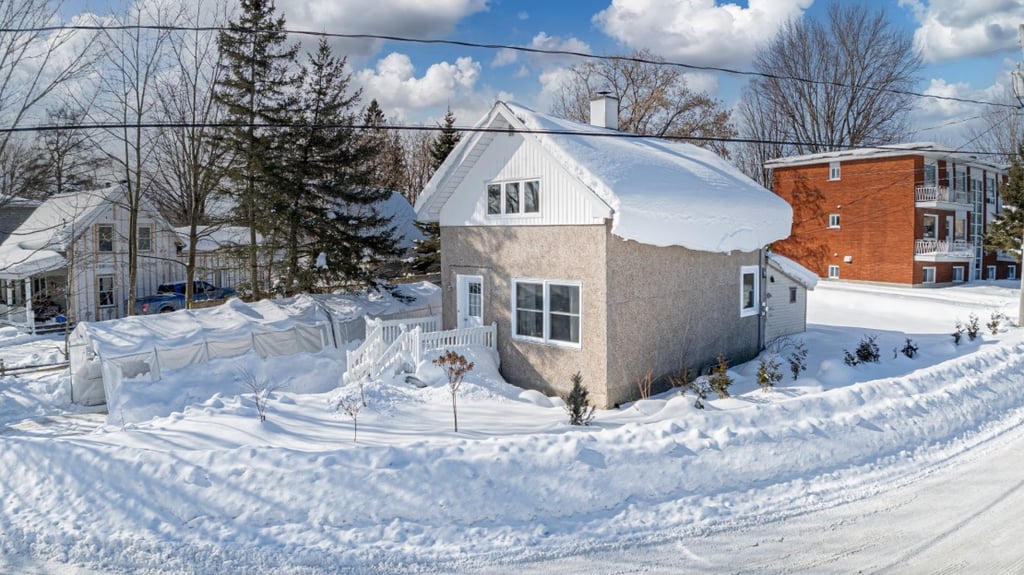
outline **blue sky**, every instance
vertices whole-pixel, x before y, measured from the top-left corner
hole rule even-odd
[[[667,60],[690,64],[750,71],[753,54],[790,18],[823,18],[829,4],[822,0],[751,0],[736,3],[711,0],[343,0],[316,2],[308,0],[276,0],[278,9],[285,13],[289,28],[340,33],[388,35],[573,50],[601,55],[628,53],[646,48]],[[376,98],[390,119],[413,123],[436,121],[450,105],[461,124],[472,124],[498,99],[511,99],[544,112],[550,109],[551,95],[566,67],[579,60],[562,57],[540,57],[489,49],[374,41],[349,41],[336,44],[348,57],[357,84],[363,87],[366,101]],[[862,3],[883,10],[893,26],[912,34],[926,62],[917,92],[987,101],[1005,101],[1010,71],[1021,58],[1016,26],[1024,22],[1024,0],[875,0]],[[984,114],[985,106],[921,98],[911,120],[920,131],[915,139],[957,144],[963,120]],[[688,76],[691,86],[705,90],[731,108],[747,79],[721,73],[701,73]]]

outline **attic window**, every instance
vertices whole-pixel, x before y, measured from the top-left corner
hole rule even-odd
[[[97,251],[103,253],[108,253],[113,252],[113,225],[97,225]]]
[[[831,161],[829,164],[829,174],[828,179],[831,181],[836,181],[841,179],[841,170],[839,161]]]
[[[539,180],[527,180],[487,184],[487,215],[526,214],[539,212]]]

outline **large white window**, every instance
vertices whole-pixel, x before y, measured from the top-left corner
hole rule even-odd
[[[828,278],[833,279],[838,279],[840,276],[840,267],[837,265],[828,265]]]
[[[513,280],[513,291],[512,330],[514,338],[566,345],[579,346],[581,342],[581,288],[580,283],[542,280]]]
[[[152,227],[149,225],[140,225],[137,230],[137,248],[139,252],[150,252],[152,249]]]
[[[953,282],[961,283],[964,282],[965,270],[964,266],[953,266],[952,271],[953,269]]]
[[[114,288],[114,275],[101,275],[97,277],[97,288],[98,302],[100,307],[112,307],[115,305]]]
[[[740,316],[744,317],[757,314],[759,310],[759,283],[758,278],[759,274],[759,270],[758,266],[742,266],[741,271],[740,294]]]
[[[923,270],[922,283],[927,284],[931,284],[935,283],[936,267],[924,267]]]
[[[540,191],[539,180],[528,180],[487,184],[487,215],[539,213]]]
[[[840,228],[840,214],[829,214],[829,222],[828,227],[831,229],[836,229]]]
[[[926,162],[924,165],[924,186],[934,187],[938,185],[938,167],[936,163],[932,162]]]
[[[841,170],[839,161],[831,161],[829,164],[829,174],[828,179],[831,181],[841,180]]]

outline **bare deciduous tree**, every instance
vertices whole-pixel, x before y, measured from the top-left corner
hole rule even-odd
[[[86,110],[82,107],[63,104],[49,109],[47,113],[48,124],[60,128],[55,130],[40,132],[37,137],[37,147],[42,151],[44,190],[46,194],[58,194],[72,191],[98,187],[97,174],[103,161],[92,144],[94,139],[91,132],[81,127],[87,116]]]
[[[834,2],[829,7],[826,22],[807,19],[790,21],[755,58],[754,69],[764,75],[752,80],[744,95],[744,105],[740,108],[746,135],[754,139],[787,141],[786,153],[805,154],[839,150],[852,146],[888,144],[902,140],[907,134],[906,116],[913,104],[909,90],[914,87],[922,61],[908,33],[892,27],[881,9],[871,11],[863,5]],[[785,126],[785,133],[779,134],[779,126]]]
[[[45,108],[47,101],[61,86],[86,74],[89,69],[92,39],[71,31],[47,31],[42,29],[57,20],[63,2],[50,0],[18,0],[0,2],[0,27],[5,30],[0,36],[0,120],[7,128],[17,128],[41,119],[35,112]],[[13,152],[9,147],[21,145],[14,131],[0,132],[0,158],[10,159]],[[0,188],[0,205],[15,195],[15,190]]]
[[[661,60],[646,50],[634,54],[632,58],[606,59],[586,62],[570,67],[570,76],[560,87],[552,108],[554,114],[581,122],[589,122],[590,100],[599,92],[608,92],[620,101],[619,130],[644,135],[685,138],[692,143],[711,149],[722,155],[728,155],[722,139],[733,137],[736,133],[730,122],[730,112],[706,93],[695,91],[688,86],[685,77],[678,68],[656,63]]]

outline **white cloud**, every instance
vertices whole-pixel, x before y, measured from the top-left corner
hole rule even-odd
[[[956,147],[963,146],[971,128],[985,125],[987,108],[968,102],[957,100],[969,100],[1011,103],[1012,91],[1006,83],[997,82],[983,89],[974,89],[966,82],[950,82],[940,78],[932,78],[923,93],[935,97],[917,98],[915,106],[910,115],[910,121],[917,131],[913,139],[924,141],[934,141]]]
[[[915,33],[915,42],[927,62],[943,62],[967,56],[984,55],[1019,48],[1017,25],[1024,22],[1024,2],[1017,0],[973,0],[966,2],[959,0],[901,0],[900,5],[910,8],[919,25]]]
[[[364,101],[376,99],[389,117],[407,118],[419,116],[419,110],[434,107],[445,107],[454,101],[475,98],[474,91],[480,76],[481,65],[467,56],[459,58],[454,63],[441,62],[431,65],[422,76],[417,77],[415,68],[409,56],[399,53],[391,53],[377,62],[375,68],[360,70],[354,74],[354,80],[364,91]]]
[[[719,5],[715,0],[612,0],[611,5],[594,16],[593,20],[605,33],[634,50],[647,49],[662,57],[696,65],[725,66],[743,66],[749,63],[757,49],[772,38],[784,23],[801,16],[814,0],[749,0],[747,8],[731,3]]]
[[[502,48],[497,51],[497,53],[491,63],[491,67],[500,67],[509,65],[518,61],[518,52],[514,50],[506,48]]]

